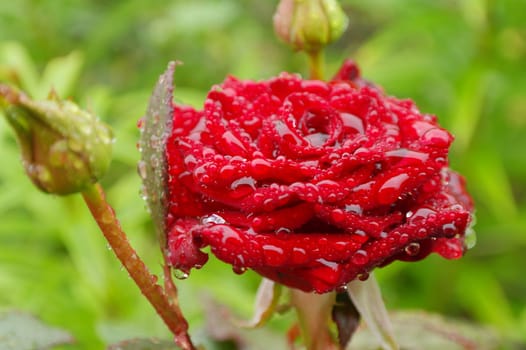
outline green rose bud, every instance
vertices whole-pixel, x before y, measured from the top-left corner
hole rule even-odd
[[[81,191],[90,185],[98,181],[108,168],[111,160],[112,133],[109,127],[91,114],[81,109],[71,101],[61,101],[53,91],[47,100],[41,101],[33,101],[23,93],[9,86],[0,84],[0,108],[4,113],[10,125],[14,128],[22,153],[22,161],[27,174],[36,186],[44,192],[64,195]]]
[[[348,24],[348,19],[339,4],[337,0],[281,0],[274,16],[274,25],[275,31],[280,38],[291,46],[296,50],[303,50],[309,52],[318,51],[328,44],[339,38],[345,30]]]

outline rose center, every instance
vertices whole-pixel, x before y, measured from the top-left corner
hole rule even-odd
[[[305,139],[314,147],[320,147],[325,144],[330,135],[330,124],[328,116],[322,112],[318,111],[307,110],[298,121],[298,125],[299,129],[303,134]]]

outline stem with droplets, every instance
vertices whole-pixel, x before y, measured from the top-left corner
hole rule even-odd
[[[126,235],[123,231],[113,209],[106,200],[104,192],[100,184],[95,184],[82,192],[83,197],[91,213],[112,249],[129,274],[141,291],[151,304],[167,326],[174,335],[176,343],[184,350],[195,350],[188,333],[188,324],[179,307],[173,292],[169,296],[157,282],[157,276],[151,273],[130,244]]]

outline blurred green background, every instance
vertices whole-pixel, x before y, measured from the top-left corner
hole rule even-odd
[[[477,206],[477,246],[459,261],[447,261],[435,255],[417,264],[397,263],[376,271],[389,309],[424,309],[493,326],[516,344],[526,343],[526,97],[526,1],[509,0],[375,0],[371,1],[341,0],[351,24],[342,39],[327,49],[327,73],[335,72],[343,58],[352,57],[361,65],[363,76],[384,86],[388,94],[415,99],[422,111],[439,115],[440,122],[457,136],[451,152],[452,167],[464,174]],[[176,99],[199,106],[211,84],[219,83],[228,74],[254,79],[267,78],[285,70],[306,73],[304,56],[292,52],[273,36],[271,20],[277,1],[240,0],[156,1],[22,0],[0,2],[0,80],[14,82],[37,98],[43,98],[53,86],[62,97],[71,97],[113,126],[116,137],[112,167],[102,182],[130,239],[154,271],[160,271],[161,259],[151,224],[139,194],[140,182],[136,173],[138,132],[136,123],[145,111],[150,91],[169,60],[177,59],[185,62],[176,71]],[[110,251],[79,197],[60,198],[39,193],[24,175],[13,134],[2,117],[0,129],[0,308],[29,310],[51,324],[71,330],[78,342],[75,349],[103,349],[105,345],[125,338],[145,336],[169,337],[166,330]],[[212,259],[207,266],[179,284],[183,308],[196,334],[204,325],[203,311],[212,297],[243,316],[249,317],[259,278],[253,274],[234,275],[229,268]],[[278,329],[287,325],[287,318],[276,318],[271,326]]]

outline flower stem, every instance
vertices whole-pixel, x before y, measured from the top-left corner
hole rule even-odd
[[[323,80],[324,76],[324,54],[322,49],[318,50],[312,51],[307,52],[308,56],[310,73],[310,79]]]
[[[290,289],[291,295],[291,302],[297,313],[302,336],[305,346],[307,350],[336,350],[340,348],[334,341],[331,335],[328,327],[332,310],[335,300],[335,293],[318,294],[310,293],[306,293],[296,289]]]
[[[143,294],[148,300],[173,334],[174,334],[176,343],[184,350],[195,350],[188,333],[188,324],[177,304],[172,290],[170,299],[162,288],[157,282],[157,277],[151,273],[130,244],[125,233],[123,231],[113,209],[106,200],[104,192],[102,188],[99,184],[95,184],[82,192],[83,197],[91,213],[118,259],[119,259]]]

